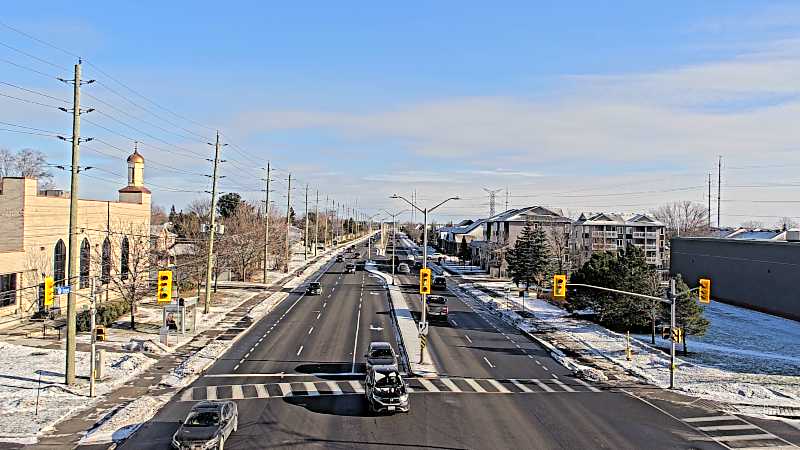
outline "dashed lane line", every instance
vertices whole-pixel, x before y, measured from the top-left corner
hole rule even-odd
[[[483,358],[488,365],[492,368],[493,368],[497,367],[495,366],[484,356]]]
[[[301,353],[303,349],[303,346],[301,345],[298,350],[296,355],[299,356],[300,356]]]

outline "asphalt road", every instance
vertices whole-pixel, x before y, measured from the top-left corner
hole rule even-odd
[[[367,411],[362,389],[364,353],[370,340],[388,340],[397,348],[386,292],[380,280],[362,271],[343,275],[343,263],[337,263],[319,277],[324,289],[319,297],[294,293],[244,335],[205,375],[172,399],[156,416],[119,447],[125,449],[169,449],[170,439],[194,401],[211,398],[235,398],[239,408],[239,427],[226,444],[226,448],[427,448],[458,449],[539,448],[546,449],[723,448],[686,423],[624,393],[587,384],[572,377],[535,344],[502,324],[489,322],[455,297],[449,298],[450,321],[430,327],[429,349],[442,376],[434,379],[411,379],[411,412],[404,414],[375,416]],[[416,277],[402,277],[411,286]]]

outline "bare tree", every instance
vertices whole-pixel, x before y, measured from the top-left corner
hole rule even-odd
[[[150,221],[151,225],[161,225],[167,222],[168,217],[164,208],[156,204],[151,204],[151,217]]]
[[[568,260],[570,255],[569,240],[569,229],[561,226],[546,226],[546,237],[553,263],[553,268],[562,274],[566,273],[569,268]]]
[[[653,216],[666,225],[668,238],[676,236],[707,236],[710,232],[708,225],[708,211],[703,205],[689,201],[678,201],[665,204],[652,211]]]
[[[753,229],[764,228],[764,223],[760,221],[754,220],[752,220],[742,221],[741,226],[742,228]]]
[[[110,267],[109,288],[124,301],[128,303],[130,310],[131,329],[136,329],[135,316],[138,303],[150,292],[150,272],[154,256],[151,250],[149,231],[141,224],[120,224],[116,228],[119,232],[115,234],[115,238],[110,247]],[[102,264],[102,246],[98,246],[95,259]]]
[[[780,229],[785,230],[793,229],[798,227],[798,223],[791,217],[783,217],[777,222],[776,226]]]
[[[263,224],[253,206],[245,202],[241,202],[236,207],[229,218],[225,222],[226,228],[225,233],[220,240],[220,253],[226,254],[226,260],[230,261],[236,268],[242,281],[247,281],[250,269],[263,257]]]
[[[0,148],[0,178],[11,176],[14,176],[16,169],[16,156],[10,151],[6,148]]]

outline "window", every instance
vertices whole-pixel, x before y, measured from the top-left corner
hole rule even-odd
[[[111,266],[111,247],[110,242],[108,238],[106,238],[103,243],[102,251],[101,270],[101,284],[107,284],[110,282]]]
[[[16,303],[17,275],[15,272],[10,274],[6,274],[0,275],[0,307],[11,306]]]
[[[81,289],[89,287],[90,277],[90,267],[91,259],[90,252],[91,250],[89,242],[87,238],[84,238],[81,243],[80,252],[80,285],[79,285]]]
[[[121,246],[121,258],[120,267],[121,279],[124,280],[128,279],[129,271],[129,242],[127,237],[124,237]]]
[[[64,286],[66,279],[66,247],[63,240],[59,239],[54,248],[54,272],[53,270],[55,284],[59,286]]]

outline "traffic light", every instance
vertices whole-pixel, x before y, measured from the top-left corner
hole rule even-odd
[[[54,303],[54,281],[53,277],[45,277],[44,286],[44,306],[52,306]]]
[[[431,284],[432,274],[431,269],[427,268],[421,268],[420,271],[420,291],[419,289],[420,294],[430,294],[431,290]]]
[[[710,279],[701,278],[699,281],[699,301],[703,303],[710,303],[710,299],[711,281]]]
[[[172,271],[158,271],[157,296],[157,303],[170,303],[172,295]]]
[[[553,280],[553,291],[552,297],[555,299],[565,299],[566,295],[566,275],[560,274],[555,274]]]
[[[671,338],[670,327],[666,326],[663,326],[661,330],[661,335],[662,339],[667,340],[668,340]]]
[[[677,343],[682,343],[684,338],[683,333],[683,329],[679,327],[672,328],[671,335],[672,341],[673,341]]]

